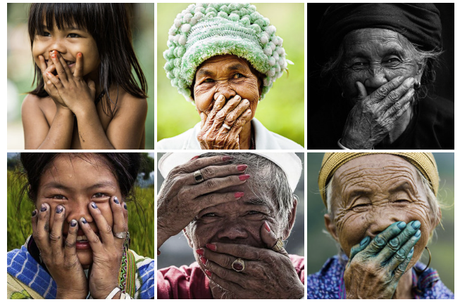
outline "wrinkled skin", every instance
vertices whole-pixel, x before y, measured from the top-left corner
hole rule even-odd
[[[195,76],[194,97],[196,108],[201,118],[201,130],[197,137],[202,149],[249,149],[251,138],[251,121],[255,114],[261,91],[261,82],[251,68],[247,61],[232,55],[220,55],[208,59],[198,68]],[[228,125],[231,129],[223,128],[224,124]]]
[[[413,115],[412,108],[414,100],[414,84],[420,84],[425,62],[417,62],[406,46],[409,41],[403,41],[404,37],[391,30],[375,28],[366,28],[350,32],[343,40],[345,52],[344,56],[343,69],[340,76],[339,83],[342,88],[344,97],[351,101],[354,106],[348,115],[343,132],[341,142],[345,147],[353,149],[371,149],[380,142],[392,143],[404,132]]]
[[[356,158],[346,163],[336,171],[332,180],[332,216],[325,214],[326,227],[339,244],[349,260],[344,276],[347,298],[410,298],[411,280],[410,269],[421,256],[430,236],[441,218],[440,212],[435,212],[430,208],[421,178],[415,167],[405,160],[395,155],[377,154]],[[415,221],[421,222],[418,227]],[[370,240],[366,241],[367,236]]]
[[[304,288],[285,250],[279,253],[269,249],[275,245],[277,238],[287,239],[295,220],[296,202],[290,212],[287,225],[283,228],[280,223],[284,219],[277,214],[275,200],[268,199],[256,189],[252,188],[248,182],[256,181],[256,174],[245,183],[236,188],[245,194],[240,199],[208,207],[199,212],[195,219],[186,229],[186,234],[190,245],[195,251],[194,255],[211,282],[211,290],[214,298],[238,298],[242,299],[261,298],[299,298],[303,297]],[[242,258],[245,262],[246,267],[243,272],[238,273],[232,269],[231,265],[236,258]],[[266,173],[262,169],[257,173]]]
[[[43,261],[57,285],[57,298],[86,298],[89,289],[93,298],[105,298],[118,284],[118,275],[123,249],[124,240],[113,237],[113,232],[122,232],[128,230],[127,213],[123,206],[123,202],[114,196],[121,196],[118,183],[114,175],[105,162],[96,156],[81,158],[64,155],[57,157],[41,177],[35,205],[36,209],[32,216],[33,236],[38,247]],[[90,268],[89,278],[87,279],[83,270]]]

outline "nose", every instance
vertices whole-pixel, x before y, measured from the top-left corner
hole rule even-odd
[[[50,43],[48,47],[48,52],[55,51],[56,51],[60,53],[65,53],[66,51],[65,43],[64,43],[63,39],[59,38],[53,38],[50,42]]]
[[[222,241],[228,240],[231,241],[248,238],[248,234],[247,231],[242,223],[237,219],[238,220],[228,221],[222,226],[217,235],[218,239]]]
[[[236,95],[236,93],[235,91],[227,81],[223,82],[219,82],[217,86],[216,87],[216,95],[217,97],[220,93],[221,94],[226,98],[224,99],[228,100]]]
[[[388,82],[387,75],[385,74],[385,70],[379,65],[377,66],[371,66],[369,70],[369,74],[365,81],[364,82],[364,86],[369,90],[371,90],[369,93],[377,89],[384,84]]]
[[[398,221],[403,221],[407,222],[404,216],[403,218],[403,213],[395,213],[395,211],[386,211],[386,209],[381,209],[377,207],[372,210],[369,214],[368,219],[369,221],[368,234],[366,234],[372,238],[376,236],[383,231],[389,226],[394,223]]]
[[[91,201],[86,197],[82,197],[73,202],[67,203],[69,204],[65,206],[67,215],[66,221],[70,223],[73,219],[79,221],[82,217],[85,218],[88,223],[93,222],[93,218],[90,214],[88,206]]]

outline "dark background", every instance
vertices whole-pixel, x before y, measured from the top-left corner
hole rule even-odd
[[[319,112],[323,112],[333,105],[331,100],[337,100],[341,98],[341,89],[334,81],[328,82],[319,78],[321,67],[327,60],[320,43],[320,38],[317,29],[324,12],[331,3],[307,3],[307,10],[307,86],[307,113],[308,118],[307,125],[307,146],[310,150],[312,145],[310,141],[314,137],[313,133],[318,130],[318,124],[314,117]],[[454,100],[454,3],[443,3],[434,5],[440,10],[443,30],[442,35],[444,52],[441,56],[440,61],[440,66],[436,70],[436,81],[434,87],[431,87],[430,93],[440,96],[452,101]],[[342,127],[342,125],[337,125],[337,127]]]

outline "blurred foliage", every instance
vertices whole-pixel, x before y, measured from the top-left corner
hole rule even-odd
[[[8,107],[8,136],[15,135],[17,141],[8,144],[8,149],[23,149],[23,145],[22,126],[16,126],[20,124],[20,110],[22,102],[27,92],[33,89],[32,83],[34,72],[34,64],[31,53],[30,46],[30,42],[27,29],[28,13],[30,4],[22,3],[7,3],[8,38],[7,73],[9,94]],[[148,88],[148,108],[147,119],[145,124],[146,132],[146,138],[145,149],[154,149],[154,55],[154,3],[137,3],[132,5],[133,9],[132,27],[133,35],[133,45],[139,62],[147,80]],[[15,126],[21,129],[16,129]]]
[[[258,106],[255,117],[267,128],[272,131],[304,145],[304,4],[300,3],[266,4],[256,3],[257,11],[271,20],[269,21],[277,28],[276,34],[284,40],[283,45],[287,54],[287,59],[292,61],[295,65],[288,65],[289,72],[277,80],[269,92]],[[184,97],[172,86],[163,68],[166,62],[162,54],[167,48],[168,32],[177,14],[186,8],[190,4],[182,3],[158,3],[157,25],[158,23],[157,56],[158,93],[157,98],[158,121],[157,130],[158,140],[169,137],[175,136],[193,127],[200,119],[194,105],[186,101]]]
[[[18,248],[24,244],[28,236],[32,235],[31,218],[31,214],[35,207],[26,194],[22,194],[22,189],[27,182],[25,175],[20,166],[16,165],[14,169],[7,171],[7,251]],[[134,191],[134,197],[127,202],[129,215],[128,226],[131,239],[130,248],[140,255],[152,258],[155,258],[154,247],[154,217],[153,204],[155,191],[153,185],[146,188],[141,188],[135,184]],[[18,163],[17,157],[12,157],[7,161],[13,163]]]
[[[442,227],[440,224],[436,229],[436,233],[432,240],[428,245],[432,255],[432,260],[430,266],[438,271],[442,281],[450,290],[454,292],[454,158],[453,153],[434,153],[438,167],[440,178],[440,188],[438,194],[438,198],[442,205]],[[318,175],[324,153],[309,153],[307,160],[308,173],[307,190],[307,239],[308,245],[307,250],[308,258],[307,273],[311,274],[319,271],[327,259],[337,254],[339,250],[337,245],[332,237],[327,233],[323,216],[326,212],[318,187]],[[428,262],[428,253],[424,252],[421,260],[424,264]]]

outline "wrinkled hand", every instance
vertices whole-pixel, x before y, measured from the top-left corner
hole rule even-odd
[[[240,149],[240,144],[239,135],[245,124],[250,121],[252,113],[251,109],[249,108],[250,102],[237,95],[230,99],[226,102],[225,97],[219,93],[214,96],[216,100],[210,109],[206,112],[201,112],[200,115],[202,123],[201,126],[201,130],[197,137],[197,138],[200,143],[201,149]],[[224,128],[224,124],[230,127],[230,129]]]
[[[54,216],[53,229],[50,231],[50,214],[51,208],[47,203],[43,203],[41,207],[40,211],[34,210],[32,217],[32,221],[33,237],[40,251],[40,257],[51,275],[57,284],[57,294],[56,298],[62,299],[66,298],[81,299],[87,298],[88,288],[86,276],[77,256],[76,249],[76,243],[78,228],[78,224],[76,220],[72,220],[69,226],[67,237],[65,239],[62,232],[66,211],[62,205],[58,205]]]
[[[96,86],[93,80],[88,80],[88,84],[83,78],[83,55],[78,52],[75,64],[75,71],[73,74],[66,62],[58,52],[54,51],[51,54],[51,59],[54,67],[57,72],[57,76],[48,71],[45,73],[48,80],[48,86],[53,86],[55,87],[50,89],[54,95],[56,90],[62,103],[74,113],[85,106],[94,105]]]
[[[417,220],[407,224],[403,222],[395,222],[372,240],[368,237],[364,238],[360,243],[352,248],[350,254],[350,258],[344,273],[344,279],[347,297],[349,299],[365,298],[366,299],[391,299],[395,293],[399,280],[405,272],[408,265],[412,258],[414,251],[414,247],[420,238],[420,224]]]
[[[127,217],[127,211],[116,197],[112,197],[109,202],[112,210],[114,224],[112,228],[107,222],[98,208],[93,202],[88,205],[90,213],[94,220],[99,231],[99,237],[93,230],[89,224],[85,223],[84,219],[80,219],[80,225],[82,229],[87,237],[93,253],[93,261],[89,275],[89,289],[92,297],[96,299],[103,299],[107,297],[114,288],[118,286],[118,278],[122,256],[123,256],[125,239],[116,238],[113,233],[128,232]]]
[[[242,197],[241,192],[216,193],[208,194],[225,188],[243,184],[250,175],[243,174],[247,167],[246,165],[239,165],[231,164],[231,157],[225,156],[213,156],[215,157],[193,159],[185,164],[175,168],[170,172],[161,189],[158,198],[157,222],[158,238],[158,248],[170,237],[176,235],[192,221],[193,221],[199,212],[206,208],[230,201],[236,200]],[[197,183],[194,176],[194,172],[200,170],[204,181],[200,183]]]
[[[383,85],[369,95],[367,95],[366,89],[361,82],[355,82],[359,93],[356,103],[348,115],[343,132],[341,141],[344,146],[351,149],[371,149],[380,142],[394,129],[396,121],[402,116],[411,105],[411,101],[415,91],[413,87],[415,79],[411,77],[404,80],[404,77],[398,77]]]
[[[260,229],[262,239],[268,248],[258,248],[246,245],[222,243],[214,243],[206,244],[206,248],[202,248],[196,251],[200,258],[200,265],[212,282],[218,285],[213,291],[214,298],[251,299],[299,299],[304,297],[304,286],[300,280],[287,253],[284,248],[279,253],[271,249],[275,244],[277,240],[274,234],[264,222]],[[232,263],[238,258],[244,260],[245,266],[244,271],[238,272],[232,269]]]

